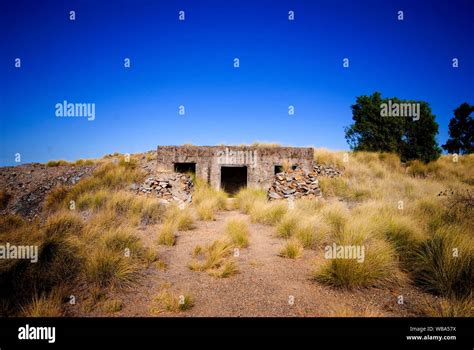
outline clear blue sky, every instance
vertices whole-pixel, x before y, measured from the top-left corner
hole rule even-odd
[[[439,142],[444,143],[447,137],[447,126],[453,110],[463,102],[474,103],[474,0],[427,1],[321,0],[180,0],[46,1],[0,0],[0,165],[14,164],[14,153],[21,153],[23,162],[44,162],[51,159],[74,159],[96,157],[117,151],[131,153],[153,149],[158,145],[190,143],[201,145],[248,143],[255,141],[275,141],[289,145],[347,149],[343,128],[351,123],[351,106],[357,96],[380,91],[383,96],[429,101],[440,127]],[[96,103],[96,120],[88,121],[84,118],[56,118],[55,105],[65,100],[75,103]],[[453,57],[459,58],[460,67],[454,70],[450,64]],[[350,69],[343,69],[341,60],[346,57],[350,59]],[[131,69],[125,69],[122,64],[125,57],[131,58]],[[288,10],[295,10],[295,22],[287,21]],[[178,10],[186,11],[186,21],[178,21]],[[397,21],[397,10],[404,10],[405,21]],[[288,116],[288,105],[295,105],[296,115]],[[185,105],[186,116],[178,115],[178,105]],[[23,61],[20,70],[13,66],[17,56]],[[76,10],[76,21],[69,21],[69,10]],[[240,58],[241,68],[233,69],[234,57]]]

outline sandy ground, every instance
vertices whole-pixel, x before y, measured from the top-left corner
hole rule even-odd
[[[275,236],[275,228],[268,226],[251,223],[249,217],[236,211],[219,212],[215,221],[210,222],[198,221],[195,230],[179,232],[176,245],[172,247],[157,246],[155,242],[157,227],[149,227],[140,232],[144,243],[156,249],[160,258],[168,266],[163,270],[152,266],[145,271],[139,285],[128,291],[122,291],[109,297],[123,300],[124,307],[121,311],[112,314],[104,312],[97,308],[91,312],[79,312],[77,308],[72,314],[84,316],[156,316],[150,312],[154,297],[161,291],[164,285],[168,285],[170,290],[177,294],[191,294],[194,300],[194,308],[180,313],[165,312],[157,316],[335,316],[334,311],[348,307],[356,313],[361,315],[368,314],[374,316],[403,316],[414,315],[415,310],[414,306],[425,296],[415,289],[407,285],[392,290],[375,288],[347,291],[328,287],[311,280],[311,269],[323,262],[322,251],[305,250],[303,256],[295,260],[279,257],[278,253],[285,240]],[[191,271],[186,265],[191,261],[193,248],[197,245],[204,245],[217,239],[223,234],[226,220],[232,217],[239,217],[249,221],[249,247],[240,250],[240,256],[236,258],[239,272],[229,278],[218,278],[210,276],[205,272]],[[404,305],[397,304],[398,295],[404,295]]]

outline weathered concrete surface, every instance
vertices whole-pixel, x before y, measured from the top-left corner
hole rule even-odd
[[[252,187],[269,188],[275,174],[275,166],[281,166],[285,163],[291,166],[297,166],[306,171],[311,171],[313,163],[313,148],[245,146],[244,146],[158,146],[157,151],[157,171],[164,172],[174,171],[174,165],[177,163],[196,163],[196,175],[208,181],[212,187],[217,189],[221,188],[221,169],[224,165],[233,167],[242,166],[247,167],[247,186]]]

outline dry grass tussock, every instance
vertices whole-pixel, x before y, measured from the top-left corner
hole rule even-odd
[[[215,220],[215,216],[218,211],[227,209],[227,200],[228,196],[224,191],[211,188],[209,184],[200,178],[195,178],[195,187],[193,195],[193,205],[200,220],[211,221]]]
[[[170,312],[174,313],[183,312],[190,309],[194,306],[194,300],[192,296],[188,293],[178,293],[170,290],[169,286],[165,286],[154,298],[152,304],[150,308],[150,313],[155,316],[164,312]]]
[[[223,239],[217,240],[210,244],[204,247],[196,246],[193,252],[193,260],[188,265],[189,268],[194,271],[205,271],[212,276],[221,278],[225,278],[237,273],[237,267],[234,257],[233,259],[234,244],[228,239]]]

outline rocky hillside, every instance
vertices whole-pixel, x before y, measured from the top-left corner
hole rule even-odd
[[[96,166],[56,166],[52,167],[47,165],[34,163],[11,167],[0,167],[0,215],[13,214],[19,214],[26,218],[31,219],[38,216],[42,208],[42,204],[47,194],[54,188],[58,186],[71,186],[77,183],[83,178],[92,174]]]

